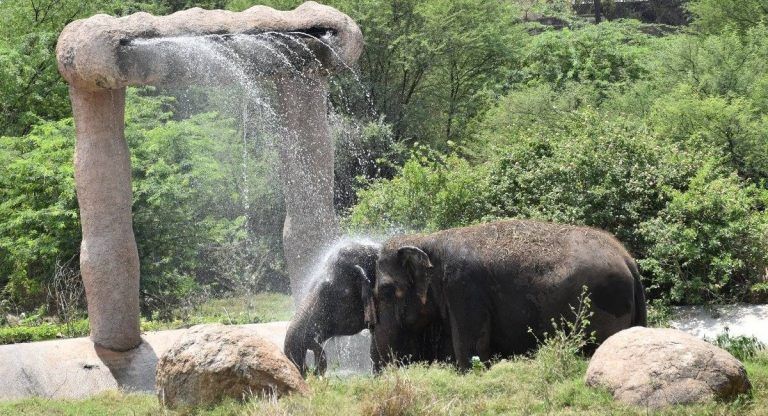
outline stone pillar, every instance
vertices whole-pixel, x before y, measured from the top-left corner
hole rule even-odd
[[[280,173],[285,199],[286,215],[283,231],[283,244],[294,303],[298,304],[310,274],[323,250],[338,237],[339,232],[333,204],[334,172],[334,149],[327,114],[328,79],[322,75],[312,74],[284,74],[276,79],[278,111],[283,120],[284,134],[279,139],[279,150],[281,161]]]
[[[70,91],[77,136],[75,151],[75,178],[82,230],[82,239],[80,257],[81,272],[86,292],[92,340],[96,344],[112,350],[121,351],[134,348],[141,343],[139,320],[139,259],[132,226],[132,197],[130,156],[124,136],[124,122],[125,88],[90,91],[70,86]]]

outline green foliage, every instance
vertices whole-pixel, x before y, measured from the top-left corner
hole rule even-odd
[[[662,47],[653,66],[661,76],[658,81],[671,88],[680,83],[691,85],[692,89],[705,95],[715,94],[731,98],[736,95],[754,98],[765,93],[765,79],[768,68],[768,40],[766,36],[768,30],[765,25],[761,24],[750,29],[742,35],[731,32],[708,35],[678,35],[659,42]]]
[[[253,154],[253,148],[243,149],[242,136],[233,120],[214,113],[203,113],[178,121],[172,120],[174,100],[168,98],[151,96],[153,90],[147,90],[142,94],[131,93],[127,119],[126,137],[131,148],[134,183],[134,227],[142,265],[141,273],[144,313],[148,316],[154,311],[170,311],[204,285],[215,293],[259,290],[269,285],[264,276],[272,274],[283,280],[281,249],[272,239],[280,235],[282,214],[281,196],[269,182],[275,181],[271,161],[274,156],[270,151]],[[244,207],[254,207],[247,214]]]
[[[724,160],[743,177],[753,179],[757,182],[768,178],[768,122],[758,110],[754,108],[748,100],[740,98],[728,99],[716,96],[703,97],[684,88],[659,99],[653,107],[649,120],[651,126],[658,135],[706,158],[710,155]]]
[[[563,115],[547,124],[552,131],[531,129],[526,137],[498,135],[509,143],[497,148],[497,160],[491,173],[489,200],[492,217],[511,217],[534,218],[551,221],[589,225],[609,230],[636,252],[643,253],[644,241],[638,230],[638,225],[664,207],[665,199],[663,186],[679,187],[691,173],[695,161],[679,159],[676,149],[661,143],[641,129],[621,121],[607,120],[599,113],[592,110],[584,110]]]
[[[692,0],[687,5],[688,10],[695,16],[695,26],[701,30],[707,32],[717,32],[730,29],[734,29],[744,31],[752,27],[765,21],[768,16],[768,3],[764,0]]]
[[[31,127],[43,119],[59,119],[67,116],[70,111],[66,85],[62,83],[56,70],[53,49],[56,38],[56,34],[43,32],[26,36],[15,44],[8,43],[0,39],[0,94],[3,98],[0,103],[0,135],[17,135],[29,132]]]
[[[595,344],[595,332],[589,330],[594,313],[591,309],[591,300],[586,286],[584,286],[579,296],[577,305],[569,305],[573,317],[562,317],[558,320],[552,319],[551,324],[553,330],[544,333],[542,339],[538,339],[539,346],[535,354],[536,363],[540,370],[541,381],[548,385],[554,382],[560,382],[576,376],[582,370],[581,355],[586,347]]]
[[[4,291],[15,303],[24,302],[35,305],[43,300],[43,287],[47,278],[52,277],[57,259],[69,258],[78,251],[80,240],[79,218],[75,194],[73,170],[74,129],[71,118],[56,122],[51,122],[35,127],[29,135],[22,137],[0,137],[0,284]]]
[[[335,183],[334,190],[336,207],[346,209],[356,202],[356,192],[366,180],[383,177],[391,177],[394,172],[393,166],[400,165],[400,148],[395,144],[391,125],[381,119],[363,124],[348,116],[336,116],[331,124],[334,144],[336,148],[335,157],[334,179]]]
[[[361,190],[358,194],[360,201],[350,212],[348,223],[352,228],[384,231],[393,229],[412,230],[434,230],[475,223],[486,214],[483,198],[479,193],[488,188],[488,170],[481,166],[472,166],[465,160],[455,155],[446,156],[423,148],[417,150],[399,171],[398,175],[391,180],[375,179],[367,189]]]
[[[649,241],[648,256],[639,261],[641,267],[654,277],[649,288],[663,298],[674,302],[697,303],[738,299],[744,296],[751,283],[761,277],[768,262],[768,255],[765,250],[768,227],[768,216],[764,211],[768,198],[768,193],[750,184],[745,184],[735,175],[724,174],[718,167],[711,164],[705,164],[690,181],[686,190],[670,190],[671,200],[658,216],[643,224],[641,232]]]
[[[241,135],[232,121],[214,113],[200,114],[184,120],[174,120],[174,99],[154,95],[154,89],[129,91],[126,115],[126,137],[132,152],[134,198],[133,207],[134,226],[141,262],[141,287],[143,311],[148,316],[159,310],[168,313],[204,285],[215,293],[265,288],[264,276],[273,273],[282,278],[281,252],[269,239],[279,234],[281,214],[280,196],[269,185],[272,155],[264,152],[243,162],[241,150],[233,154],[232,148],[242,148]],[[41,302],[57,261],[76,256],[81,238],[73,174],[74,128],[70,119],[38,125],[28,136],[0,138],[0,196],[0,278],[5,294],[22,309]],[[249,204],[258,208],[245,217],[242,188],[250,185]],[[262,217],[278,224],[260,224]]]
[[[648,54],[647,46],[650,42],[649,36],[640,32],[637,25],[623,22],[619,23],[608,22],[600,25],[590,26],[577,30],[548,31],[534,38],[527,47],[523,61],[522,75],[525,82],[532,83],[542,82],[550,84],[556,89],[562,89],[570,82],[590,84],[599,89],[611,87],[622,87],[646,76],[648,71],[642,59]]]
[[[88,321],[84,319],[69,324],[43,323],[39,325],[0,326],[0,345],[40,341],[68,337],[78,337],[87,336],[89,333]]]
[[[514,23],[518,20],[517,10],[508,2],[486,2],[470,0],[455,1],[441,0],[423,1],[405,0],[335,0],[327,3],[352,16],[362,29],[366,40],[366,47],[360,60],[361,78],[376,112],[392,125],[395,141],[414,138],[440,145],[463,136],[468,121],[486,109],[490,91],[498,91],[503,87],[507,73],[517,60],[517,48],[526,40],[521,26]],[[285,7],[297,2],[276,2]],[[357,106],[366,107],[369,102],[361,102]]]
[[[766,346],[755,337],[741,336],[732,336],[729,331],[729,328],[726,326],[723,333],[720,334],[711,342],[715,345],[726,350],[739,360],[742,361],[755,359],[761,351],[765,350]]]
[[[626,405],[614,400],[609,392],[588,387],[583,383],[586,361],[581,360],[581,369],[575,376],[548,384],[548,393],[540,392],[541,380],[535,360],[520,359],[509,361],[501,361],[479,375],[458,373],[446,365],[415,365],[405,368],[388,368],[378,377],[363,376],[308,378],[312,395],[288,395],[277,400],[271,397],[263,398],[254,397],[244,403],[231,400],[210,408],[195,408],[178,411],[163,409],[158,402],[156,395],[109,392],[88,399],[72,400],[34,398],[0,402],[0,415],[88,415],[92,414],[147,415],[165,414],[174,415],[313,415],[321,416],[346,415],[518,415],[621,415],[640,416],[649,414],[647,408]],[[745,365],[754,390],[752,399],[744,398],[731,403],[718,401],[689,405],[679,405],[653,411],[658,416],[688,415],[760,416],[768,413],[768,366],[765,362],[746,360]]]

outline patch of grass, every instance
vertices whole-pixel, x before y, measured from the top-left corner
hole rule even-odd
[[[387,368],[380,377],[360,376],[345,378],[312,378],[308,380],[313,392],[310,396],[288,396],[279,400],[255,398],[245,403],[228,402],[211,409],[188,409],[182,412],[164,412],[169,415],[259,415],[306,415],[329,416],[352,415],[376,416],[381,415],[535,415],[539,414],[562,415],[648,415],[648,409],[629,406],[615,402],[607,392],[585,386],[583,379],[587,361],[579,358],[579,371],[563,379],[548,383],[547,392],[542,391],[540,368],[537,357],[499,361],[484,372],[461,374],[446,365],[414,365],[404,368]],[[76,401],[33,399],[0,404],[0,415],[56,415],[125,414],[148,415],[164,414],[155,396],[111,393],[86,400]],[[665,415],[693,415],[755,416],[768,414],[768,359],[760,354],[745,363],[753,388],[752,399],[744,398],[732,403],[714,403],[674,407],[652,414]]]
[[[201,305],[195,316],[207,322],[218,322],[230,324],[258,323],[290,320],[293,313],[293,300],[289,295],[265,292],[253,295],[210,300]]]
[[[200,305],[184,319],[178,319],[171,321],[141,320],[141,328],[143,332],[182,328],[204,323],[244,324],[269,322],[289,320],[292,315],[293,301],[289,295],[265,292],[253,295],[209,300]],[[47,322],[42,319],[28,319],[15,326],[0,326],[0,345],[17,343],[41,341],[62,338],[80,337],[89,335],[88,318],[74,321],[68,325],[63,323]]]
[[[17,415],[75,416],[90,415],[134,415],[138,416],[145,415],[163,415],[164,411],[155,396],[146,394],[128,394],[117,392],[109,392],[84,400],[58,400],[39,398],[10,402],[0,402],[0,415],[6,416]]]
[[[404,368],[389,368],[379,377],[359,376],[341,379],[336,377],[308,379],[313,394],[309,396],[288,396],[279,400],[255,398],[245,403],[228,402],[210,409],[188,409],[181,412],[165,411],[158,406],[156,397],[152,395],[125,395],[118,393],[110,393],[81,401],[33,399],[0,404],[0,415],[121,415],[125,414],[148,415],[164,414],[173,415],[307,415],[329,416],[352,415],[620,415],[648,415],[648,409],[624,405],[613,401],[610,394],[602,390],[590,388],[584,385],[585,360],[581,359],[580,372],[562,380],[549,383],[547,387],[541,382],[540,365],[534,357],[499,361],[481,374],[461,374],[446,365],[414,365]],[[754,390],[751,398],[744,398],[731,403],[714,402],[705,404],[672,407],[652,414],[664,415],[714,415],[755,416],[768,414],[768,360],[755,359],[745,362]]]
[[[89,332],[88,321],[84,319],[72,322],[69,325],[46,322],[34,325],[30,325],[6,326],[0,327],[0,345],[18,343],[31,342],[62,338],[86,336]]]

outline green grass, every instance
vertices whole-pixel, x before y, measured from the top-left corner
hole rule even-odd
[[[80,401],[36,399],[0,403],[0,415],[113,415],[154,415],[158,414],[181,415],[394,415],[522,415],[533,414],[568,415],[647,415],[649,409],[627,406],[614,402],[608,392],[586,387],[583,382],[587,362],[581,359],[573,361],[576,371],[559,379],[542,376],[542,369],[552,366],[544,357],[533,359],[520,359],[499,362],[488,370],[477,374],[459,374],[449,367],[440,365],[428,366],[417,365],[405,368],[391,368],[379,377],[361,376],[346,378],[310,378],[309,382],[313,392],[310,396],[288,396],[277,401],[257,398],[245,403],[228,402],[211,409],[189,409],[179,412],[164,411],[154,396],[111,393]],[[763,354],[745,363],[753,388],[752,398],[743,397],[732,403],[713,403],[698,405],[673,407],[654,414],[665,415],[768,415],[768,355]]]
[[[142,320],[141,325],[142,331],[152,331],[183,328],[203,323],[247,324],[289,320],[292,314],[292,301],[291,296],[277,293],[260,293],[252,295],[209,300],[191,310],[186,310],[177,314],[184,317],[169,321],[162,321]],[[87,319],[76,320],[69,325],[60,323],[46,322],[38,317],[38,319],[27,319],[22,324],[13,326],[0,326],[0,345],[5,344],[40,341],[54,339],[87,336],[89,332]]]
[[[293,313],[293,301],[289,295],[274,293],[260,293],[255,295],[230,298],[209,300],[200,307],[199,317],[216,322],[237,324],[282,321],[290,320]]]

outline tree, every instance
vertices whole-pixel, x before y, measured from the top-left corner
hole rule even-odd
[[[768,16],[768,0],[693,0],[686,5],[688,9],[695,17],[694,25],[705,33],[718,33],[729,27],[741,32],[743,32],[765,21]]]
[[[599,24],[601,21],[602,14],[601,5],[601,0],[593,0],[594,8],[595,24]]]

